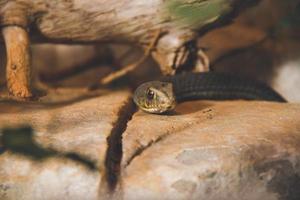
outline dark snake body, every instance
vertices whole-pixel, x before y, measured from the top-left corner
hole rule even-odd
[[[228,74],[212,72],[208,72],[206,73],[189,73],[177,75],[165,78],[162,80],[174,83],[173,84],[173,89],[175,96],[177,102],[180,102],[190,100],[204,99],[211,100],[231,100],[235,99],[252,100],[274,101],[279,102],[286,102],[286,100],[279,94],[267,85],[260,82],[249,79],[242,78]]]

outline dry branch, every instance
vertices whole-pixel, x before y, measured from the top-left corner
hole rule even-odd
[[[7,65],[6,70],[7,86],[10,93],[15,96],[20,97],[31,97],[32,95],[30,87],[30,51],[28,35],[26,31],[22,28],[17,26],[7,26],[2,29],[3,34],[6,45],[7,53]]]
[[[197,25],[188,23],[181,23],[185,20],[175,15],[170,6],[170,1],[159,0],[153,1],[131,0],[73,0],[4,0],[0,0],[0,25],[3,27],[18,26],[17,31],[11,31],[22,36],[25,40],[21,42],[17,40],[14,48],[19,49],[12,54],[11,50],[11,46],[13,42],[10,37],[6,34],[5,38],[8,48],[9,59],[22,60],[25,62],[19,66],[22,72],[17,75],[13,75],[9,72],[10,81],[8,79],[9,89],[13,95],[25,97],[31,96],[28,77],[29,71],[29,42],[26,35],[26,30],[29,28],[33,41],[59,43],[84,43],[107,42],[124,42],[133,44],[142,47],[146,52],[157,30],[161,30],[165,34],[158,40],[154,50],[150,53],[158,63],[163,74],[174,74],[179,68],[183,68],[191,57],[196,59],[196,70],[201,71],[208,70],[208,63],[205,55],[190,49],[187,43],[194,41],[197,35],[196,31],[220,19],[223,19],[224,15],[229,15],[245,4],[256,2],[257,0],[218,0],[220,1],[187,0],[175,1],[179,2],[179,6],[194,8],[203,20],[197,21]],[[207,12],[211,6],[217,9],[211,13]],[[4,28],[4,34],[8,28]]]

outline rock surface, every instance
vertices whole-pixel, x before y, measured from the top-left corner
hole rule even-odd
[[[228,199],[245,199],[250,200],[267,199],[271,200],[280,199],[300,199],[300,115],[300,106],[295,104],[288,104],[257,102],[209,102],[198,101],[196,102],[189,102],[179,105],[174,115],[168,116],[152,115],[138,112],[129,123],[126,131],[123,135],[122,190],[125,199],[209,199],[213,200]]]
[[[293,104],[241,101],[216,102],[212,101],[196,101],[179,104],[174,113],[167,115],[152,115],[139,111],[134,114],[129,91],[99,91],[89,92],[79,89],[58,89],[52,91],[39,102],[30,103],[9,101],[0,103],[0,124],[1,128],[26,124],[33,128],[32,146],[49,154],[42,158],[12,150],[6,147],[0,156],[0,199],[109,199],[209,199],[214,200],[237,199],[254,200],[258,199],[293,200],[300,199],[300,181],[300,104]],[[2,133],[2,138],[7,134]]]
[[[47,156],[42,159],[35,159],[27,155],[20,154],[7,150],[0,157],[0,199],[22,199],[26,200],[37,199],[97,199],[99,186],[102,184],[102,179],[105,175],[105,159],[107,148],[107,138],[111,133],[117,122],[120,113],[128,103],[130,94],[127,90],[119,91],[110,91],[88,92],[78,89],[60,89],[50,92],[50,94],[39,102],[28,103],[16,102],[0,102],[0,108],[1,112],[0,117],[0,123],[1,129],[8,126],[15,127],[25,125],[29,125],[34,129],[32,141],[39,146],[41,152],[52,152],[51,156]],[[91,167],[89,163],[93,163],[95,168]]]

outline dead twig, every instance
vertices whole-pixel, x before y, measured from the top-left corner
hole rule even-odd
[[[30,67],[30,57],[29,36],[27,32],[24,28],[15,25],[7,26],[2,29],[3,37],[5,42],[7,55],[6,77],[8,90],[11,95],[18,97],[27,98],[32,96],[31,86]]]
[[[154,38],[149,45],[146,50],[143,56],[136,62],[128,65],[119,70],[112,73],[100,80],[100,84],[103,85],[104,85],[108,84],[117,79],[127,74],[132,71],[146,60],[150,54],[153,49],[153,48],[157,42],[159,37],[161,33],[161,30],[157,30],[157,31]]]

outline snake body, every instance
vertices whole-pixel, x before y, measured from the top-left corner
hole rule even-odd
[[[270,101],[285,102],[285,99],[267,85],[260,82],[242,78],[222,73],[216,73],[211,72],[207,73],[200,73],[196,74],[191,73],[174,76],[166,79],[168,82],[172,82],[176,100],[178,102],[189,100],[201,99],[222,100],[242,99],[249,100],[259,100]]]
[[[135,90],[134,99],[135,103],[144,111],[152,113],[162,113],[173,109],[177,103],[190,100],[206,99],[207,100],[235,100],[239,99],[248,100],[274,101],[279,102],[287,102],[284,98],[269,86],[260,82],[231,75],[223,73],[209,72],[204,73],[187,73],[163,78],[162,80],[148,82],[143,84]]]

